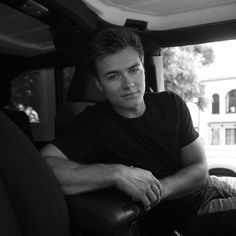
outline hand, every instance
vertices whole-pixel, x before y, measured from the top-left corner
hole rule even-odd
[[[119,165],[119,174],[117,184],[118,189],[128,194],[132,199],[136,201],[140,201],[143,203],[145,210],[149,210],[154,206],[155,206],[160,202],[161,198],[161,186],[159,181],[153,176],[151,172],[140,168],[124,166],[125,165]]]

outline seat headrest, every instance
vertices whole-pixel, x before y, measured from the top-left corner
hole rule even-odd
[[[67,98],[67,102],[76,102],[80,101],[87,102],[99,102],[105,100],[105,98],[102,92],[98,89],[93,76],[92,75],[88,70],[88,67],[84,66],[79,66],[81,67],[77,67],[71,82],[68,92]]]

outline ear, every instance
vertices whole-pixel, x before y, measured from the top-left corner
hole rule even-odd
[[[96,77],[95,79],[94,79],[97,86],[100,91],[103,91],[103,89],[100,82]]]

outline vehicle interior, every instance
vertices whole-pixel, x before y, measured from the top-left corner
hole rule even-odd
[[[181,46],[236,39],[236,0],[206,0],[202,1],[184,0],[164,0],[160,1],[146,0],[97,0],[0,0],[0,57],[1,61],[0,96],[1,102],[0,125],[0,161],[1,175],[0,186],[1,221],[0,234],[6,236],[33,236],[105,235],[139,235],[136,223],[144,218],[146,214],[140,203],[132,201],[129,197],[114,189],[105,189],[90,193],[71,196],[64,196],[54,175],[46,163],[40,156],[40,149],[61,134],[71,120],[88,106],[104,100],[103,94],[97,89],[88,68],[87,58],[88,42],[94,34],[109,27],[128,27],[133,29],[140,35],[145,51],[145,62],[146,84],[147,91],[159,92],[165,90],[164,86],[162,48],[167,47]]]

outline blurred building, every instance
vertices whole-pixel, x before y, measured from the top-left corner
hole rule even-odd
[[[205,111],[200,111],[196,105],[192,104],[188,104],[190,111],[192,115],[194,125],[199,132],[200,136],[203,140],[205,145],[236,145],[236,76],[232,77],[216,78],[211,78],[200,81],[205,87],[206,96],[209,101],[208,106],[203,110]]]

